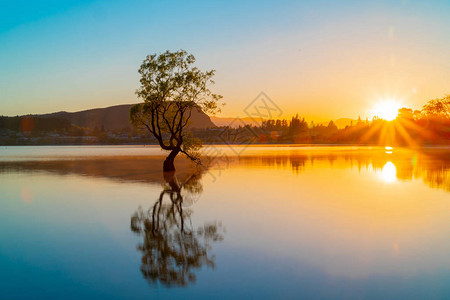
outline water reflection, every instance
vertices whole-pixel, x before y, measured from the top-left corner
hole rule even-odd
[[[131,216],[131,230],[142,238],[142,242],[136,247],[142,254],[141,265],[140,269],[145,279],[152,285],[162,284],[167,287],[180,286],[185,286],[196,281],[196,272],[204,266],[211,268],[215,268],[215,257],[210,254],[212,244],[223,239],[221,223],[215,222],[206,223],[194,230],[191,220],[192,211],[186,207],[195,202],[202,190],[201,180],[201,174],[192,174],[182,182],[178,181],[174,172],[164,174],[166,183],[154,205],[147,210],[140,208]]]
[[[0,172],[6,173],[11,172],[33,173],[36,172],[47,172],[59,175],[66,175],[73,174],[98,178],[105,178],[116,181],[123,182],[136,182],[158,184],[164,183],[163,176],[161,176],[161,164],[162,156],[109,156],[101,157],[91,156],[72,158],[73,159],[23,160],[14,161],[6,159],[2,161],[0,156]],[[192,172],[192,165],[186,159],[181,159],[177,161],[178,170],[178,175],[186,176]]]
[[[450,153],[448,149],[429,149],[415,150],[395,149],[386,153],[384,148],[365,150],[361,147],[354,150],[336,151],[324,150],[275,151],[264,154],[252,153],[248,156],[246,151],[241,156],[233,157],[227,157],[232,164],[226,167],[239,166],[249,168],[254,168],[260,166],[283,168],[291,168],[294,173],[298,174],[317,165],[326,163],[326,167],[347,168],[370,169],[378,174],[386,182],[390,182],[420,179],[431,187],[450,191]],[[78,157],[74,159],[54,160],[21,160],[17,161],[0,159],[0,172],[51,172],[59,175],[74,174],[106,178],[126,182],[163,183],[160,167],[162,157],[156,156],[121,156]],[[180,158],[177,162],[178,175],[186,176],[193,171],[189,161]]]
[[[271,155],[261,155],[243,156],[239,158],[237,163],[246,166],[264,166],[286,168],[290,167],[294,173],[298,174],[308,169],[320,166],[339,168],[352,168],[357,167],[360,172],[362,169],[371,170],[377,173],[382,180],[387,183],[392,183],[398,180],[405,181],[409,181],[415,179],[422,179],[424,183],[433,188],[437,188],[450,191],[450,152],[447,150],[439,150],[424,150],[420,151],[404,150],[396,150],[391,153],[386,153],[383,151],[355,151],[328,153],[322,153],[319,151],[315,151],[304,153],[290,153]]]
[[[240,157],[234,157],[227,168],[213,171],[218,180],[192,171],[184,160],[177,161],[177,177],[162,175],[160,168],[163,157],[147,156],[94,157],[89,153],[80,158],[24,161],[0,160],[1,195],[0,226],[9,229],[0,231],[0,289],[4,298],[40,298],[58,299],[68,295],[75,299],[100,298],[115,299],[180,298],[298,298],[305,299],[380,298],[385,299],[436,298],[447,299],[450,294],[449,228],[450,212],[448,203],[450,154],[442,150],[405,151],[394,148],[390,154],[383,149],[373,150],[341,148],[319,149],[248,147]],[[227,227],[226,239],[218,244],[224,234],[220,224],[209,220],[222,220]],[[190,288],[159,289],[158,286]],[[219,265],[213,273],[210,268]]]

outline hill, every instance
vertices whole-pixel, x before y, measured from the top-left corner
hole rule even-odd
[[[341,118],[334,121],[336,125],[339,129],[345,128],[346,126],[350,126],[352,123],[353,125],[357,124],[358,121],[350,118]]]
[[[81,127],[96,128],[103,128],[107,130],[112,130],[126,128],[132,126],[129,119],[129,110],[133,104],[125,104],[123,105],[119,105],[103,108],[90,109],[76,112],[66,112],[64,111],[40,115],[35,115],[35,117],[67,119],[71,124]],[[192,112],[192,128],[204,129],[205,128],[216,127],[212,122],[209,116],[202,112],[198,112],[195,108]]]
[[[349,126],[357,124],[358,120],[353,119],[349,118],[339,118],[341,119],[333,120],[338,129],[342,129],[346,127],[347,126]],[[320,125],[327,126],[329,123],[329,121],[325,122],[322,122],[318,124]]]

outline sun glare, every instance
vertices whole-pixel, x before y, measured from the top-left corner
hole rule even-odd
[[[390,121],[394,120],[397,116],[398,115],[398,111],[401,107],[401,106],[400,102],[393,99],[385,99],[375,104],[372,110],[372,115],[381,118],[385,120]]]

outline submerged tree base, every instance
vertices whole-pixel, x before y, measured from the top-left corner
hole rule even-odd
[[[166,158],[163,164],[163,171],[166,172],[174,172],[175,170],[174,161],[175,160],[171,159]]]
[[[175,149],[174,151],[173,149],[164,161],[163,166],[163,171],[166,172],[174,172],[175,170],[174,162],[175,158],[178,154],[180,151],[179,149]]]

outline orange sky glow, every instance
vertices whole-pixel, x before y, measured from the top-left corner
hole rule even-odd
[[[55,11],[39,11],[43,16],[27,19],[24,12],[17,12],[22,18],[13,18],[14,12],[5,8],[3,21],[0,25],[0,115],[12,115],[61,111],[74,111],[137,102],[134,92],[139,84],[138,67],[147,54],[171,50],[184,49],[194,54],[201,69],[216,69],[215,85],[212,90],[223,95],[226,104],[219,117],[245,117],[244,108],[263,90],[282,110],[281,118],[290,118],[297,113],[308,120],[326,121],[343,117],[369,119],[374,116],[374,104],[390,99],[410,108],[419,109],[429,100],[449,94],[450,70],[447,57],[450,51],[448,3],[417,3],[412,1],[360,3],[280,3],[269,1],[222,4],[180,4],[175,7],[152,3],[131,5],[115,1],[80,1],[79,5]],[[152,19],[145,16],[148,11],[155,12]]]

